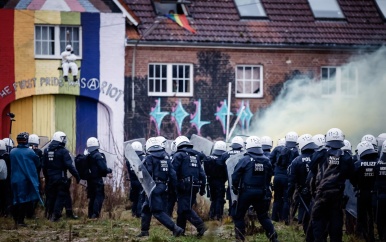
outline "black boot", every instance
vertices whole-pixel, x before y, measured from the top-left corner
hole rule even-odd
[[[149,232],[147,231],[140,231],[142,232],[135,237],[145,237],[149,236]]]
[[[75,215],[72,210],[66,210],[66,217],[70,219],[78,219],[78,216]]]
[[[270,242],[278,242],[277,236],[278,238],[278,236],[276,232],[272,233],[272,234],[268,236]]]
[[[176,225],[174,225],[173,234],[173,236],[178,237],[182,235],[184,231],[185,230]]]
[[[68,82],[68,76],[64,76],[64,81],[67,82]]]
[[[203,223],[197,227],[197,233],[198,231],[197,236],[200,237],[204,235],[204,234],[208,229],[204,223]]]
[[[73,78],[73,82],[77,82],[78,80],[76,75],[74,75]]]

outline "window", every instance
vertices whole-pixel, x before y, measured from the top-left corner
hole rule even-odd
[[[322,67],[321,70],[322,92],[323,97],[339,96],[346,97],[353,97],[357,96],[358,88],[357,71],[355,68],[343,67]]]
[[[193,64],[149,64],[148,83],[148,96],[193,96]]]
[[[236,66],[236,97],[259,98],[263,97],[263,66],[250,66],[244,65],[242,66]]]
[[[386,0],[376,0],[376,2],[378,6],[378,7],[382,13],[384,18],[386,18]]]
[[[188,15],[188,13],[185,4],[182,4],[186,1],[178,0],[154,0],[153,2],[157,15],[176,14],[183,14]]]
[[[60,58],[60,54],[64,51],[67,44],[71,44],[75,55],[81,58],[81,27],[75,26],[61,26],[39,25],[35,25],[35,57],[40,58]]]
[[[315,18],[339,19],[343,19],[345,17],[344,16],[337,2],[337,0],[308,0],[308,1],[313,12]]]
[[[241,17],[266,17],[266,14],[261,2],[261,0],[235,0],[235,3],[238,9],[239,13]]]

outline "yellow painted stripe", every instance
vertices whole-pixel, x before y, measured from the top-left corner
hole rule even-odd
[[[59,11],[36,11],[35,14],[35,24],[42,24],[57,25],[61,24],[61,15]]]
[[[26,97],[28,98],[24,98],[17,100],[13,101],[10,106],[10,111],[16,115],[15,120],[12,125],[12,137],[16,142],[16,135],[22,132],[27,132],[32,133],[33,131],[32,109],[33,103],[33,98],[31,97]]]
[[[41,136],[48,136],[50,139],[55,131],[55,114],[54,95],[40,95],[32,97],[34,98],[33,107],[33,132]],[[57,111],[60,112],[60,110]]]
[[[66,146],[70,151],[74,153],[76,149],[76,111],[76,100],[75,96],[69,95],[55,95],[55,108],[57,111],[55,115],[56,130],[63,131],[67,136],[68,141]]]
[[[60,75],[61,71],[57,70],[60,65],[60,60],[37,60],[35,61],[36,69],[36,77],[38,78],[36,86],[37,86],[36,90],[36,94],[59,93],[60,79]]]
[[[15,50],[15,84],[16,86],[15,99],[17,99],[35,94],[34,81],[35,76],[34,55],[34,11],[24,10],[16,10],[15,13],[14,42]]]

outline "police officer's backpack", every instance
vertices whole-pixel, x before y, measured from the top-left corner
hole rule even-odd
[[[75,166],[78,172],[80,177],[82,180],[86,180],[90,178],[91,174],[90,167],[90,160],[88,155],[80,154],[78,154],[75,158]]]
[[[0,180],[5,180],[7,177],[7,166],[5,161],[3,160],[5,159],[0,159]]]

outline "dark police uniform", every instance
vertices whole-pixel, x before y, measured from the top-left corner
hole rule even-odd
[[[374,222],[372,202],[374,185],[375,179],[375,167],[377,163],[378,159],[377,152],[373,154],[368,154],[361,157],[354,164],[354,174],[351,181],[357,192],[357,216],[356,235],[366,239],[366,241],[374,241]]]
[[[379,238],[380,241],[386,241],[386,153],[382,153],[380,160],[378,162],[375,167],[375,186],[374,186],[376,194],[377,199],[376,210],[377,211],[375,215],[376,217],[375,219],[376,221]]]
[[[46,209],[47,217],[53,221],[58,221],[61,216],[61,212],[65,206],[68,190],[68,185],[67,170],[74,176],[79,184],[80,179],[79,175],[72,163],[72,160],[68,150],[62,144],[57,141],[52,141],[49,146],[44,152],[42,169],[45,177],[46,187]]]
[[[196,195],[199,190],[201,195],[205,194],[205,189],[206,179],[204,171],[202,167],[199,152],[192,149],[190,145],[179,147],[173,157],[173,166],[177,174],[177,198],[178,202],[177,209],[177,225],[185,230],[186,226],[186,221],[188,221],[196,227],[199,236],[203,235],[206,230],[205,224],[192,208],[192,205],[196,203]]]
[[[252,149],[248,149],[248,150],[244,157],[238,162],[232,175],[232,188],[236,194],[239,193],[239,197],[233,218],[235,226],[235,230],[236,238],[245,241],[245,224],[244,217],[247,210],[252,205],[256,213],[258,219],[271,241],[276,241],[276,234],[271,220],[268,215],[268,210],[266,204],[268,183],[269,185],[272,175],[272,167],[268,158],[261,154],[253,153]],[[237,189],[240,187],[239,192]]]
[[[327,234],[329,235],[331,241],[342,241],[343,213],[343,206],[342,201],[345,184],[345,181],[351,177],[354,169],[351,156],[340,149],[330,148],[321,151],[314,155],[311,162],[317,165],[317,171],[315,181],[315,202],[312,209],[311,218],[313,237],[313,241],[325,241]]]
[[[141,200],[140,195],[142,191],[142,187],[135,172],[131,166],[128,160],[126,158],[126,164],[128,172],[130,183],[130,188],[129,199],[132,203],[132,215],[135,217],[139,218],[141,215],[141,211],[142,203],[139,201]],[[135,151],[141,161],[145,158],[145,156],[144,152],[140,151]]]
[[[210,211],[209,217],[212,219],[222,220],[223,212],[225,201],[225,184],[228,179],[227,168],[225,161],[220,157],[225,151],[215,150],[211,155],[206,157],[204,161],[204,169],[207,177],[207,181],[209,185],[210,197],[211,202]]]
[[[87,180],[87,194],[89,199],[88,208],[88,218],[99,218],[103,203],[105,198],[103,178],[113,171],[109,168],[107,166],[105,157],[103,153],[100,153],[98,149],[96,149],[89,154],[90,163],[90,176]]]

